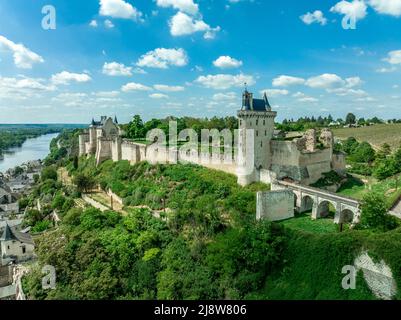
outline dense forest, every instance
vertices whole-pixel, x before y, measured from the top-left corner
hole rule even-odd
[[[387,218],[385,205],[382,198],[371,195],[364,200],[363,220],[358,229],[318,233],[288,227],[284,224],[255,220],[256,190],[269,190],[268,185],[258,184],[242,187],[237,184],[235,176],[193,165],[155,165],[140,163],[132,166],[126,161],[115,162],[107,161],[96,167],[94,158],[56,157],[57,149],[53,147],[50,161],[32,194],[22,200],[24,206],[31,207],[39,198],[43,205],[42,211],[28,209],[25,223],[39,232],[36,237],[38,261],[23,281],[25,291],[30,299],[375,299],[359,272],[356,290],[344,290],[341,285],[344,275],[341,271],[344,265],[352,265],[355,258],[363,249],[376,259],[384,259],[391,268],[399,288],[401,284],[401,230],[392,218]],[[124,200],[124,212],[111,210],[103,211],[81,205],[80,194],[91,189],[96,185],[117,194]],[[45,265],[55,266],[57,274],[57,286],[55,290],[42,290],[40,268]],[[67,169],[73,184],[61,183],[57,171],[60,166]],[[57,227],[47,217],[55,209],[62,220]],[[400,292],[395,298],[401,298]]]

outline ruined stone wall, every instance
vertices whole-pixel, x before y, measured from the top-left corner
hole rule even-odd
[[[278,221],[288,219],[294,217],[295,197],[293,192],[289,190],[275,190],[277,191],[261,192],[257,192],[257,211],[256,216],[258,220],[263,219],[267,219],[270,221]]]
[[[333,170],[334,170],[340,174],[345,174],[346,172],[346,163],[345,158],[346,160],[346,154],[342,153],[333,153],[332,162],[332,166]]]
[[[322,173],[329,172],[332,170],[332,148],[321,149],[323,150],[317,149],[313,152],[311,152],[312,146],[310,145],[308,150],[300,150],[300,145],[301,147],[305,144],[299,143],[300,139],[291,141],[282,141],[272,140],[272,163],[271,170],[276,174],[278,179],[280,179],[288,177],[306,184],[314,183],[322,177]]]

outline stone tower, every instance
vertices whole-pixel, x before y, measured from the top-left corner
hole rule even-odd
[[[265,169],[266,171],[270,170],[272,156],[271,143],[274,131],[274,121],[277,113],[272,111],[266,93],[262,99],[254,99],[253,94],[245,90],[242,101],[242,109],[238,111],[239,125],[238,150],[238,181],[240,185],[245,185],[261,180],[261,170]]]

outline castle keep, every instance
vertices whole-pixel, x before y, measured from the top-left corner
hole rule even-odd
[[[345,170],[345,162],[344,155],[334,153],[333,148],[334,137],[331,131],[323,128],[319,133],[314,129],[309,130],[301,136],[293,139],[288,139],[275,135],[274,129],[277,112],[273,111],[265,94],[262,100],[253,98],[253,94],[245,90],[242,101],[242,106],[237,115],[239,120],[238,143],[238,157],[229,159],[223,155],[217,158],[209,154],[203,154],[195,150],[188,151],[170,150],[161,147],[155,143],[148,145],[121,138],[122,132],[118,125],[117,119],[102,117],[98,123],[93,120],[88,130],[79,137],[79,145],[80,155],[94,155],[98,164],[108,159],[115,161],[128,160],[133,164],[142,161],[172,163],[180,161],[185,161],[236,174],[241,185],[245,185],[258,181],[269,183],[278,180],[284,180],[296,182],[305,185],[313,184],[321,178],[323,174],[333,170],[343,174]]]

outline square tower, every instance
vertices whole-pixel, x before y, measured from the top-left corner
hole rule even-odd
[[[246,185],[260,180],[260,169],[269,170],[271,165],[271,141],[274,132],[276,112],[272,111],[266,93],[262,99],[254,99],[253,94],[245,90],[242,101],[242,107],[237,115],[239,119],[238,154],[238,182],[242,185]]]

